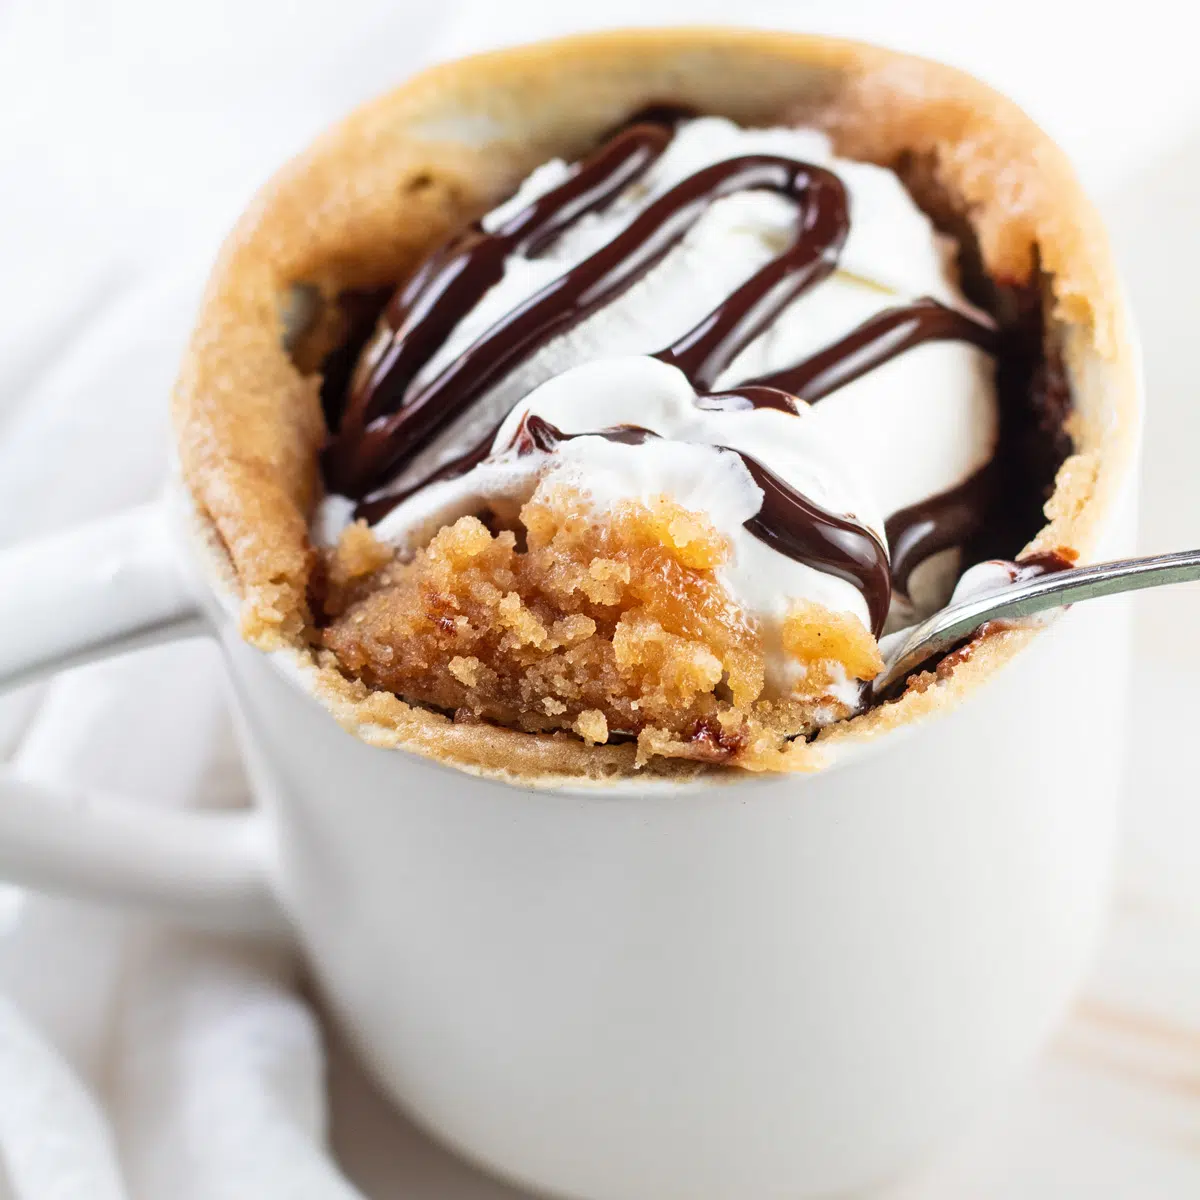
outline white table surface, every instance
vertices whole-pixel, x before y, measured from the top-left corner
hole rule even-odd
[[[0,543],[141,498],[158,477],[153,454],[124,461],[104,413],[85,409],[69,431],[48,424],[52,398],[106,372],[139,395],[122,429],[150,442],[165,436],[161,401],[200,277],[222,233],[266,171],[340,111],[433,57],[583,24],[723,16],[728,4],[612,0],[583,22],[575,6],[532,3],[427,5],[356,0],[338,7],[224,0],[183,7],[128,0],[103,4],[11,0],[0,4],[0,254],[7,285],[0,297],[0,362],[8,391],[0,399]],[[1191,766],[1200,664],[1200,589],[1190,586],[1139,600],[1136,666],[1131,690],[1127,830],[1111,930],[1085,995],[1036,1074],[894,1200],[1187,1200],[1200,1194],[1200,797]],[[1147,551],[1200,545],[1200,479],[1193,464],[1200,437],[1200,392],[1194,380],[1195,282],[1200,276],[1200,79],[1193,68],[1194,46],[1174,4],[1153,0],[1104,16],[1098,7],[1015,0],[1003,6],[783,3],[748,5],[748,20],[871,36],[960,62],[1013,93],[1068,147],[1110,221],[1143,333],[1149,397],[1142,540]],[[334,1152],[366,1196],[469,1200],[517,1195],[448,1156],[386,1107],[335,1043],[330,1069]],[[109,315],[176,312],[135,359],[108,354]],[[37,490],[54,437],[97,447],[67,495]],[[0,758],[19,749],[29,707],[0,708]],[[226,764],[227,785],[236,791],[236,766]],[[63,344],[79,352],[62,364]]]

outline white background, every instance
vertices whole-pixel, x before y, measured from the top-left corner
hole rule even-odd
[[[721,20],[858,35],[961,64],[1017,97],[1067,148],[1109,220],[1143,335],[1149,396],[1142,539],[1147,550],[1200,546],[1200,391],[1194,379],[1200,249],[1200,82],[1186,6],[1164,0],[1108,6],[1012,0],[1002,5],[607,1],[580,3],[222,0],[200,3],[0,1],[0,545],[149,497],[162,476],[166,395],[205,271],[223,234],[266,174],[342,111],[432,60],[508,41],[600,25]],[[24,1198],[129,1196],[349,1196],[309,1137],[321,1129],[320,1055],[306,1009],[290,995],[290,965],[243,959],[221,947],[161,945],[131,922],[6,890],[0,898],[0,986],[17,1002],[11,1027],[0,1019],[0,1143],[11,1189]],[[1141,601],[1129,727],[1134,749],[1126,852],[1113,934],[1087,999],[1036,1080],[908,1197],[1145,1199],[1200,1195],[1200,792],[1193,767],[1200,592],[1193,587]],[[61,779],[81,777],[164,802],[236,802],[243,784],[228,756],[216,665],[193,646],[106,667],[0,704],[0,751],[26,772]],[[334,1059],[335,1129],[346,1163],[373,1195],[504,1195],[430,1147],[371,1098],[341,1056]],[[252,1074],[276,1055],[293,1066],[285,1087]],[[1097,647],[1095,675],[1078,686],[1105,687],[1104,647]],[[208,1037],[208,1067],[183,1052]]]

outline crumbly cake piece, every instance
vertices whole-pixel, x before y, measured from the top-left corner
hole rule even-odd
[[[731,548],[704,518],[669,500],[619,504],[599,523],[591,506],[569,489],[539,492],[520,512],[521,547],[513,530],[491,532],[478,518],[466,516],[440,531],[411,562],[392,561],[362,524],[348,527],[330,558],[329,576],[339,584],[326,603],[333,620],[322,637],[347,672],[368,684],[455,713],[457,720],[486,720],[532,732],[570,728],[589,744],[605,744],[611,736],[637,737],[639,762],[655,754],[736,765],[764,764],[794,737],[850,710],[826,695],[832,682],[872,678],[883,666],[876,642],[858,618],[805,602],[789,614],[782,633],[785,650],[796,664],[799,683],[787,702],[764,698],[764,656],[760,633],[747,622],[716,574]],[[357,594],[345,584],[355,571],[361,579]]]
[[[317,453],[326,434],[314,365],[339,338],[344,294],[396,284],[430,247],[507,195],[532,168],[552,156],[576,157],[635,111],[664,100],[749,123],[788,120],[827,128],[840,154],[903,169],[919,155],[936,194],[916,198],[958,214],[977,242],[981,268],[1001,287],[1041,289],[1072,385],[1074,455],[1064,464],[1034,548],[1068,546],[1088,556],[1127,472],[1136,445],[1137,389],[1132,347],[1106,235],[1060,150],[1011,102],[958,71],[885,50],[817,37],[699,28],[589,35],[486,55],[433,69],[358,110],[277,176],[231,234],[213,274],[173,399],[181,469],[213,559],[240,598],[243,632],[257,645],[291,654],[339,721],[376,744],[401,746],[467,767],[527,778],[558,776],[605,778],[637,769],[637,746],[600,742],[602,709],[581,710],[579,735],[528,733],[450,719],[353,679],[320,641],[309,600],[320,562],[308,538],[308,522],[319,491]],[[840,743],[868,738],[955,702],[1029,640],[1024,630],[992,636],[936,685],[826,729],[813,742],[794,741],[772,761],[789,769],[818,767]],[[299,295],[310,312],[298,328],[284,324]]]

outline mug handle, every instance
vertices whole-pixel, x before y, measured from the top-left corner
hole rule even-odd
[[[254,933],[282,933],[288,928],[272,886],[271,839],[260,812],[163,811],[100,793],[36,784],[0,767],[0,876],[16,883],[80,897],[148,907],[165,916],[208,929]],[[155,503],[0,552],[0,692],[71,666],[154,644],[214,633],[186,582],[171,542],[164,509]]]

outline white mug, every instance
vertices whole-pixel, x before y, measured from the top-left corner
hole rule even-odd
[[[225,647],[258,808],[249,814],[161,812],[95,794],[62,797],[8,775],[0,778],[0,874],[33,885],[146,905],[214,927],[294,932],[331,1006],[376,1077],[417,1120],[474,1160],[537,1190],[593,1200],[648,1200],[823,1196],[873,1186],[927,1155],[1031,1061],[1078,987],[1104,919],[1121,778],[1125,615],[1120,601],[1083,605],[1061,617],[984,687],[946,715],[885,735],[818,774],[682,784],[654,780],[536,790],[445,767],[404,751],[375,748],[343,731],[306,688],[293,658],[256,651],[239,637],[236,608],[181,487],[165,503],[0,554],[0,629],[23,631],[1,642],[0,681],[153,640],[214,631]],[[1107,522],[1099,556],[1129,549],[1134,478]]]

